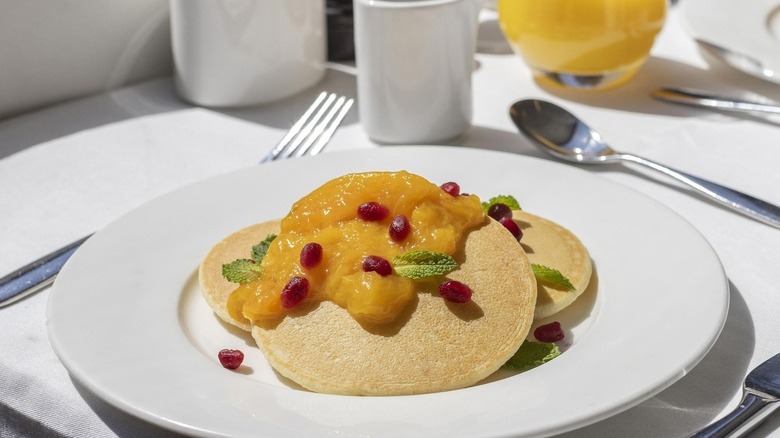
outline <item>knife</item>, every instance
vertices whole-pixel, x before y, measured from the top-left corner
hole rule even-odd
[[[738,407],[724,417],[694,434],[689,438],[710,438],[739,437],[745,435],[756,427],[768,417],[780,404],[780,363],[780,353],[760,365],[748,374],[743,385],[743,397]]]
[[[7,275],[0,279],[0,307],[6,306],[27,296],[51,284],[65,263],[70,257],[91,235],[72,243]]]
[[[717,110],[747,113],[763,112],[761,113],[780,114],[780,106],[735,99],[727,97],[709,95],[699,91],[682,88],[676,88],[666,87],[653,90],[650,95],[656,99],[673,103],[702,107]]]

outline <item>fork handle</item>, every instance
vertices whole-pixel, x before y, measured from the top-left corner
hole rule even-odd
[[[735,438],[744,436],[756,427],[762,422],[780,405],[777,400],[769,399],[755,393],[749,391],[745,391],[742,400],[737,408],[719,420],[704,428],[689,437],[692,438]]]
[[[0,307],[10,304],[51,284],[58,274],[65,263],[71,256],[90,236],[87,236],[17,270],[0,279]]]

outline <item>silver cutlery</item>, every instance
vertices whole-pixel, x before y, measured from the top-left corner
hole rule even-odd
[[[732,50],[704,40],[696,39],[697,44],[707,52],[713,55],[724,62],[728,65],[744,73],[767,80],[774,82],[780,82],[780,77],[777,72],[768,68],[759,60],[749,55]]]
[[[664,87],[652,91],[651,96],[656,99],[668,102],[719,110],[746,113],[753,113],[758,112],[774,114],[780,114],[780,106],[736,99],[727,97],[710,95],[700,91],[682,88]]]
[[[539,100],[521,100],[510,106],[510,116],[517,127],[528,137],[554,156],[571,162],[590,164],[603,164],[624,161],[640,164],[665,174],[691,187],[715,201],[749,217],[780,229],[780,207],[740,192],[635,155],[617,152],[609,147],[597,132],[569,112],[552,103]]]
[[[743,396],[739,405],[731,412],[719,420],[692,435],[691,438],[723,438],[727,437],[734,438],[746,435],[763,421],[780,406],[780,354],[777,354],[757,367],[747,375],[743,385]]]
[[[316,155],[322,151],[354,103],[354,99],[335,95],[334,93],[322,92],[268,155],[263,158],[261,163],[282,159],[307,155]],[[6,306],[51,284],[69,258],[90,236],[86,236],[11,273],[0,279],[0,307]]]

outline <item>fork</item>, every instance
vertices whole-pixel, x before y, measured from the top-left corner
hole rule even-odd
[[[354,99],[323,91],[272,150],[262,159],[260,163],[307,155],[317,155],[322,151],[354,103]],[[7,275],[0,279],[0,307],[4,307],[52,284],[65,263],[72,255],[91,235],[90,234],[23,267]]]

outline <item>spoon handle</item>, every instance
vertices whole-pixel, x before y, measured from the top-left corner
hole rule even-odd
[[[627,154],[617,154],[616,157],[623,160],[644,165],[676,179],[681,182],[686,184],[714,200],[738,212],[772,226],[780,228],[780,207],[735,190],[723,186],[701,178],[679,171],[658,163],[638,156]]]

